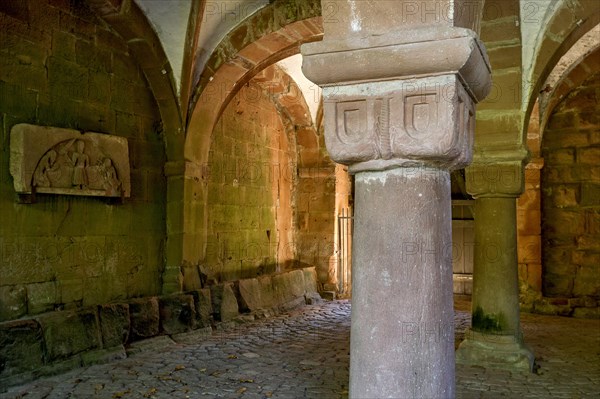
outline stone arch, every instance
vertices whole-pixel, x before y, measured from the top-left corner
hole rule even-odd
[[[185,160],[202,163],[206,161],[207,148],[214,125],[231,99],[237,92],[242,85],[246,83],[262,70],[275,63],[299,52],[300,44],[322,40],[322,28],[321,17],[316,17],[295,22],[275,32],[270,33],[251,43],[239,51],[235,57],[220,66],[215,73],[211,76],[199,95],[190,114],[184,150]]]
[[[197,58],[191,68],[193,74],[187,113],[187,120],[189,125],[189,116],[196,107],[199,97],[221,66],[237,57],[239,52],[245,47],[267,35],[280,31],[287,33],[293,38],[301,38],[311,34],[323,32],[320,16],[321,12],[321,5],[320,0],[275,0],[247,18],[234,27],[212,52],[206,63],[201,64]],[[295,22],[305,20],[305,30],[299,25],[294,25],[293,30],[286,30],[286,26],[291,25]]]
[[[554,87],[552,87],[542,113],[542,117],[540,121],[540,134],[543,139],[543,132],[554,110],[568,94],[577,88],[592,74],[596,72],[600,64],[600,43],[597,43],[596,48],[575,60],[571,66],[567,68],[559,79]]]
[[[549,75],[561,58],[578,40],[600,23],[600,9],[596,1],[563,1],[547,23],[533,63],[533,67],[530,80],[525,87],[527,91],[524,95],[525,115],[523,126],[526,127],[540,90]]]
[[[104,21],[122,37],[135,57],[143,72],[155,98],[160,112],[163,125],[166,155],[169,161],[175,161],[182,158],[183,142],[183,127],[180,108],[172,68],[165,53],[159,38],[147,18],[137,4],[131,0],[88,0],[90,8]]]
[[[189,120],[184,149],[184,160],[168,166],[165,171],[171,183],[167,196],[169,215],[167,222],[167,262],[163,276],[163,292],[167,293],[180,291],[183,286],[183,269],[196,270],[206,256],[207,210],[208,187],[207,187],[209,150],[214,127],[230,101],[243,85],[247,83],[263,69],[291,55],[299,53],[300,44],[320,40],[322,36],[321,17],[315,17],[304,20],[293,22],[276,31],[264,34],[257,40],[250,43],[236,53],[235,57],[224,63],[207,79],[208,83],[202,88],[202,81],[198,87],[203,89],[189,114]]]

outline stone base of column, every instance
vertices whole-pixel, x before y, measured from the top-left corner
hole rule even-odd
[[[485,334],[471,330],[467,331],[467,337],[460,345],[456,353],[456,363],[466,365],[509,370],[514,371],[522,371],[533,372],[534,356],[530,348],[519,339],[513,335],[503,335]]]

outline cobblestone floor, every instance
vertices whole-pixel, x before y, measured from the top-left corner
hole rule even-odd
[[[347,397],[349,353],[350,302],[336,301],[307,307],[269,319],[249,323],[227,332],[218,332],[207,338],[198,333],[183,335],[172,340],[164,336],[144,343],[145,349],[125,359],[102,365],[87,367],[11,389],[0,398],[234,398],[301,398],[330,399]],[[600,321],[582,320],[524,314],[522,318],[526,340],[534,351],[539,368],[536,374],[486,370],[478,367],[457,367],[457,398],[600,398]],[[462,337],[469,323],[468,303],[458,300],[456,306],[457,341]]]

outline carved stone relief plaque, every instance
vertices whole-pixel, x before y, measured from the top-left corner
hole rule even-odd
[[[128,144],[126,138],[104,134],[88,132],[82,134],[76,130],[21,124],[12,127],[10,139],[10,172],[13,177],[15,190],[20,194],[42,193],[89,196],[129,197],[131,192]]]

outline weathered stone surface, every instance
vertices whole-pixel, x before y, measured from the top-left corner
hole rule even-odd
[[[211,295],[211,290],[207,288],[202,289],[189,292],[189,294],[193,296],[194,300],[194,307],[196,311],[196,322],[199,328],[203,328],[210,327],[213,319],[213,309]]]
[[[303,270],[304,278],[304,288],[306,293],[313,293],[318,292],[316,268],[312,267],[308,268],[304,268]]]
[[[578,296],[587,296],[600,297],[600,264],[596,264],[589,266],[583,266],[578,269],[576,277],[575,275],[573,290],[573,295]]]
[[[600,296],[599,261],[600,240],[597,220],[600,213],[600,176],[595,172],[600,155],[594,133],[600,126],[597,116],[600,109],[595,97],[598,91],[597,81],[598,75],[584,81],[589,72],[579,67],[572,71],[585,74],[577,80],[579,86],[572,91],[553,109],[552,114],[548,115],[542,150],[545,165],[541,172],[542,193],[542,253],[544,262],[542,270],[543,294],[548,297],[534,303],[534,310],[539,313],[569,315],[577,317],[593,317],[597,312],[598,304],[583,308],[586,304],[583,298]],[[557,303],[555,298],[569,299],[564,303]]]
[[[318,291],[317,273],[315,267],[311,267],[309,268],[304,268],[303,271],[305,296],[305,300],[306,304],[314,304],[322,302],[322,298]]]
[[[257,279],[246,279],[238,281],[239,298],[240,310],[243,312],[248,311],[252,312],[257,310],[263,308],[263,305],[261,293],[261,287]]]
[[[18,124],[11,129],[11,144],[10,170],[14,180],[15,191],[19,193],[30,193],[34,190],[43,193],[78,195],[129,197],[131,190],[128,142],[126,138],[98,133],[81,133],[75,130],[25,124]]]
[[[0,378],[34,370],[40,367],[44,364],[44,344],[42,330],[37,321],[33,320],[17,320],[13,321],[0,323]]]
[[[324,104],[326,129],[332,132],[325,136],[328,152],[334,161],[348,165],[351,172],[388,169],[402,166],[413,167],[419,164],[417,157],[424,157],[433,164],[444,167],[457,168],[466,166],[471,159],[472,136],[474,132],[474,104],[455,75],[445,75],[429,79],[414,81],[377,82],[331,88],[324,87],[324,96],[329,100]],[[424,142],[420,135],[426,133],[430,141]],[[446,101],[435,101],[444,97]],[[384,121],[380,126],[376,120]],[[455,101],[462,106],[454,106]]]
[[[103,345],[104,348],[110,348],[125,344],[128,340],[130,328],[129,305],[127,304],[109,304],[99,306],[99,316]]]
[[[302,48],[303,58],[303,70],[309,80],[323,86],[341,82],[364,81],[382,81],[401,76],[411,77],[426,75],[440,75],[454,73],[463,77],[464,81],[471,82],[471,91],[477,102],[486,97],[491,87],[490,68],[485,48],[473,32],[458,28],[441,28],[435,29],[405,30],[402,35],[384,34],[363,36],[350,41],[346,38],[339,40],[327,40],[327,36],[323,42],[305,44]],[[398,63],[397,59],[410,59],[415,62]],[[338,65],[338,68],[323,68],[323,64]],[[422,54],[429,54],[424,60]],[[379,22],[379,17],[375,18]]]
[[[129,304],[131,327],[131,333],[129,339],[131,341],[147,338],[158,335],[159,331],[160,322],[159,311],[159,303],[157,297],[150,297],[148,298],[144,298],[132,300]]]
[[[261,302],[265,309],[269,309],[275,307],[277,304],[272,280],[272,276],[261,276],[257,278],[260,289],[261,295]]]
[[[210,287],[214,314],[214,320],[224,322],[230,321],[239,315],[239,309],[237,300],[231,283],[226,283],[222,284],[216,285]]]
[[[172,295],[170,296],[162,297],[159,299],[160,309],[160,317],[161,329],[168,335],[186,332],[192,330],[196,324],[196,312],[194,302],[194,297],[191,295]]]
[[[451,254],[444,250],[451,241],[450,173],[436,169],[413,170],[400,168],[388,171],[361,173],[356,176],[355,227],[353,245],[353,267],[352,313],[350,383],[351,397],[410,397],[409,388],[423,397],[452,397],[454,388],[454,338],[452,326],[452,271]],[[410,229],[404,228],[397,218],[410,213]],[[430,371],[415,380],[414,373],[416,369]],[[411,210],[419,208],[421,212],[416,216]],[[394,342],[394,349],[390,350],[389,342]],[[400,190],[403,194],[401,200],[397,199]],[[371,374],[372,381],[364,377]],[[392,241],[381,238],[393,237]]]
[[[573,313],[573,317],[579,318],[596,319],[600,319],[600,307],[597,307],[593,308],[575,308]]]
[[[28,310],[30,314],[36,314],[54,310],[55,303],[58,302],[56,282],[55,281],[43,282],[45,283],[30,284],[27,286],[28,300]]]
[[[293,270],[295,271],[286,272],[272,276],[273,291],[278,305],[283,306],[292,302],[296,302],[298,298],[303,297],[305,292],[304,283],[304,275],[302,270]]]
[[[46,348],[48,361],[53,362],[64,359],[82,352],[93,349],[100,348],[101,344],[100,331],[98,323],[97,315],[95,311],[62,311],[45,314],[36,319],[42,327]]]
[[[27,312],[27,299],[25,286],[19,285],[11,285],[9,286],[4,286],[0,287],[0,322],[3,321],[16,319],[26,314]]]
[[[534,359],[532,351],[517,337],[513,335],[490,335],[481,333],[474,331],[467,331],[466,338],[460,345],[460,349],[456,354],[456,360],[458,364],[475,365],[488,368],[514,370],[531,371],[534,363]]]
[[[202,284],[201,277],[199,269],[197,265],[189,265],[187,264],[182,267],[183,283],[183,290],[186,291],[197,290],[202,288]]]

